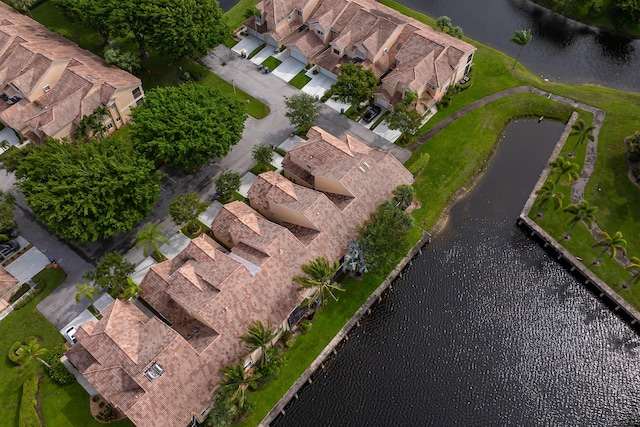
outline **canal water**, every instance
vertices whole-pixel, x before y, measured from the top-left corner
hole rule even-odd
[[[338,353],[286,409],[286,414],[273,421],[275,426],[640,426],[640,340],[635,332],[514,225],[516,219],[564,127],[560,123],[523,121],[510,124],[483,178],[469,195],[453,207],[448,225],[414,261],[342,346]]]

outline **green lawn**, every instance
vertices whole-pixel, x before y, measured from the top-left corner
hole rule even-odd
[[[299,89],[302,89],[307,83],[311,81],[311,78],[306,75],[307,70],[305,69],[304,69],[298,73],[294,78],[289,81],[289,84]]]
[[[278,59],[272,56],[270,56],[264,60],[261,65],[265,68],[267,68],[271,71],[275,70],[275,69],[283,62]]]

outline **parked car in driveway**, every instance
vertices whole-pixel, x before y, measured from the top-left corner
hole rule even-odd
[[[71,344],[75,344],[77,342],[77,338],[76,340],[75,335],[77,330],[74,326],[70,326],[70,327],[66,329],[65,334],[66,335],[65,337]]]
[[[373,105],[368,107],[363,116],[363,121],[367,123],[370,123],[373,119],[379,115],[381,111],[380,107],[376,105]]]
[[[20,249],[20,243],[15,240],[10,240],[5,243],[0,245],[0,261],[2,261],[8,258]]]

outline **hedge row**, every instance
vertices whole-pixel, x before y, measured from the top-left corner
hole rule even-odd
[[[24,283],[16,293],[10,297],[9,302],[11,304],[15,302],[31,288],[29,284],[28,283]]]
[[[44,290],[47,284],[44,280],[36,276],[32,279],[36,284],[36,285],[32,292],[22,300],[14,305],[14,311],[22,308],[25,306],[35,298]]]
[[[61,384],[69,384],[75,380],[74,376],[60,360],[66,351],[66,347],[64,342],[53,347],[47,354],[45,359],[50,366],[48,372],[51,379]]]
[[[21,365],[22,363],[22,359],[16,352],[22,345],[21,341],[16,341],[10,348],[8,353],[8,357],[13,363],[17,365]]]
[[[43,427],[37,412],[36,405],[37,405],[36,396],[38,392],[39,382],[37,374],[33,371],[25,380],[23,384],[23,393],[20,407],[19,422],[19,427]]]

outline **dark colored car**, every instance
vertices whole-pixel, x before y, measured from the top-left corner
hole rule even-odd
[[[9,240],[9,241],[5,243],[0,245],[0,260],[3,260],[11,256],[12,254],[20,249],[20,244],[15,240]]]
[[[368,107],[363,116],[363,120],[364,122],[369,123],[376,117],[380,114],[381,110],[382,109],[378,106],[374,105]]]

